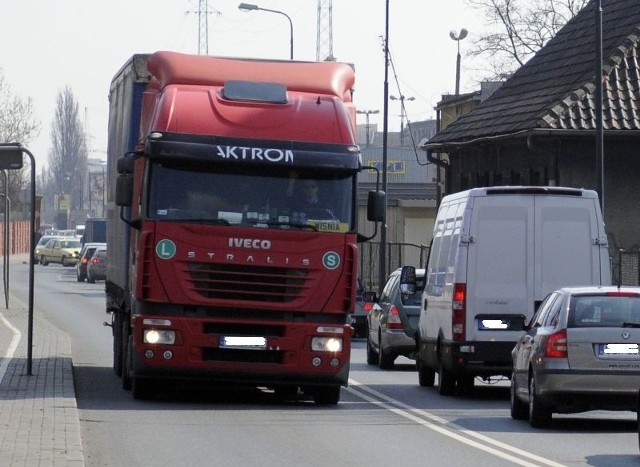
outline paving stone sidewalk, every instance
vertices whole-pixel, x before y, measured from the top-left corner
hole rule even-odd
[[[81,440],[79,419],[72,372],[71,346],[68,336],[45,319],[35,315],[34,321],[31,375],[28,375],[28,306],[9,294],[9,309],[5,307],[4,295],[0,292],[1,297],[0,310],[0,466],[70,466],[79,467],[85,465]]]

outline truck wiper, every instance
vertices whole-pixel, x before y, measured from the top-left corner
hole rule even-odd
[[[640,323],[638,322],[624,322],[623,325],[623,327],[628,328],[640,328]]]
[[[276,221],[264,221],[262,222],[256,222],[258,223],[267,224],[269,227],[274,226],[278,227],[281,226],[288,226],[304,230],[305,229],[315,231],[319,231],[315,225],[303,223],[280,222]]]

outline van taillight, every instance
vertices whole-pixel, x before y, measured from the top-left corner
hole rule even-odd
[[[548,336],[545,351],[545,357],[550,358],[568,358],[567,347],[567,332],[565,328],[559,331]]]
[[[454,341],[464,341],[465,337],[466,306],[466,284],[462,283],[454,284],[452,307],[452,337]]]

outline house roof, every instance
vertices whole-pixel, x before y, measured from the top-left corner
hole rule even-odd
[[[571,20],[533,57],[513,74],[492,96],[471,112],[462,116],[423,145],[423,149],[432,149],[445,145],[469,142],[484,138],[491,138],[543,130],[594,130],[596,126],[595,113],[595,76],[596,72],[595,23],[597,1],[593,0]],[[604,81],[603,86],[603,130],[640,130],[640,73],[638,55],[640,35],[640,0],[602,0],[602,40]]]

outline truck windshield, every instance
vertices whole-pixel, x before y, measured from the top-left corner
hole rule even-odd
[[[355,192],[355,174],[330,172],[294,170],[281,171],[273,174],[201,171],[202,167],[187,170],[173,166],[152,164],[149,171],[146,218],[162,221],[185,221],[248,226],[260,228],[294,228],[336,232],[354,231],[355,214],[353,207]]]

